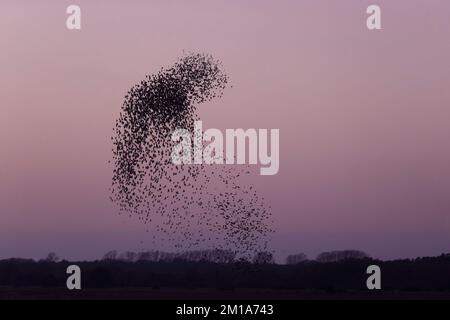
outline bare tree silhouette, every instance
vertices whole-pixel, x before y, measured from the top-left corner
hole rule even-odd
[[[300,253],[296,254],[288,255],[286,259],[286,264],[292,265],[293,264],[297,264],[303,262],[307,260],[307,255],[303,253]]]
[[[318,255],[316,259],[319,262],[327,263],[332,262],[336,262],[345,260],[356,259],[360,259],[369,258],[369,255],[362,251],[356,250],[343,250],[341,251],[337,251],[323,252]]]
[[[50,252],[45,259],[46,262],[59,262],[61,260],[59,256],[55,253],[54,252]]]

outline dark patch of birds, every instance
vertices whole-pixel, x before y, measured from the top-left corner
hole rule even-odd
[[[267,246],[268,236],[272,231],[270,227],[270,210],[251,185],[243,180],[243,176],[250,174],[251,169],[244,165],[215,165],[193,164],[174,165],[170,157],[174,143],[171,139],[172,132],[180,128],[187,129],[193,132],[194,122],[200,119],[196,113],[197,105],[221,96],[228,83],[228,76],[222,71],[220,62],[208,54],[196,53],[183,56],[171,67],[148,76],[138,84],[132,87],[126,95],[119,117],[116,122],[112,138],[114,167],[111,190],[111,199],[119,208],[120,212],[139,219],[148,226],[147,233],[152,226],[153,241],[166,241],[172,244],[174,248],[181,250],[203,247],[212,247],[234,251],[237,255],[243,258],[253,256],[255,252],[265,250]]]

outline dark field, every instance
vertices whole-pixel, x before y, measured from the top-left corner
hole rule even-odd
[[[246,289],[226,290],[221,290],[204,288],[198,289],[187,289],[165,288],[158,289],[144,288],[121,288],[99,289],[83,289],[80,291],[70,291],[64,288],[12,288],[2,287],[0,290],[0,300],[72,300],[76,299],[95,300],[208,300],[222,299],[220,300],[450,300],[450,292],[402,292],[382,291],[374,292],[329,292],[319,291]]]

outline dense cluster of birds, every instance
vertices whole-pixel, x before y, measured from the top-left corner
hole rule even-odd
[[[169,241],[176,248],[184,250],[199,247],[212,247],[232,250],[241,256],[251,255],[256,251],[265,250],[270,232],[270,208],[266,206],[264,200],[243,177],[251,172],[251,167],[243,165],[238,166],[194,164],[173,165],[171,155],[174,143],[171,138],[173,131],[182,128],[193,131],[194,123],[198,119],[197,105],[221,96],[228,83],[228,77],[222,70],[220,62],[208,54],[196,53],[183,56],[171,67],[148,76],[141,82],[130,89],[125,98],[119,117],[116,122],[112,138],[114,167],[111,190],[111,200],[118,205],[120,212],[137,218],[145,223],[157,241]]]

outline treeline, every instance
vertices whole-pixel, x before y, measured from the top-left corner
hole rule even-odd
[[[237,257],[236,253],[230,250],[218,249],[210,249],[206,250],[196,250],[180,252],[167,252],[158,250],[137,252],[128,251],[120,253],[116,250],[108,251],[102,258],[103,261],[120,261],[135,262],[140,261],[163,262],[181,261],[196,262],[228,263],[241,262],[250,262],[256,264],[271,264],[276,263],[272,252],[266,251],[258,252],[252,257]],[[315,260],[319,262],[336,262],[351,259],[363,259],[371,257],[364,252],[357,250],[342,250],[320,253]],[[297,254],[289,255],[286,259],[286,264],[297,264],[308,260],[307,254],[301,253]],[[52,252],[43,260],[49,262],[57,262],[61,260],[57,254]]]
[[[230,250],[216,249],[212,249],[210,250],[195,250],[178,253],[161,251],[145,251],[136,253],[136,252],[127,251],[120,254],[115,250],[108,252],[103,256],[102,260],[107,261],[116,261],[114,260],[133,262],[140,261],[163,262],[170,262],[177,260],[196,262],[204,261],[216,263],[233,263],[236,259],[236,253]]]
[[[378,265],[382,272],[382,288],[386,290],[409,291],[450,291],[450,254],[433,257],[387,261],[376,260],[368,257],[357,257],[342,256],[342,252],[332,252],[322,256],[326,261],[305,260],[303,256],[292,255],[293,262],[300,258],[300,262],[283,265],[271,263],[252,263],[247,261],[221,262],[212,262],[199,258],[199,253],[194,254],[196,261],[189,261],[173,257],[168,261],[162,253],[152,253],[148,258],[157,260],[140,260],[132,254],[133,261],[119,258],[132,257],[127,254],[116,254],[115,259],[108,256],[101,260],[86,262],[53,261],[58,257],[53,256],[37,261],[22,259],[9,259],[0,261],[0,286],[65,287],[67,277],[66,270],[69,265],[76,264],[82,269],[82,288],[93,288],[147,287],[156,288],[214,288],[231,290],[237,288],[293,289],[298,290],[353,291],[366,290],[367,267],[372,264]]]

